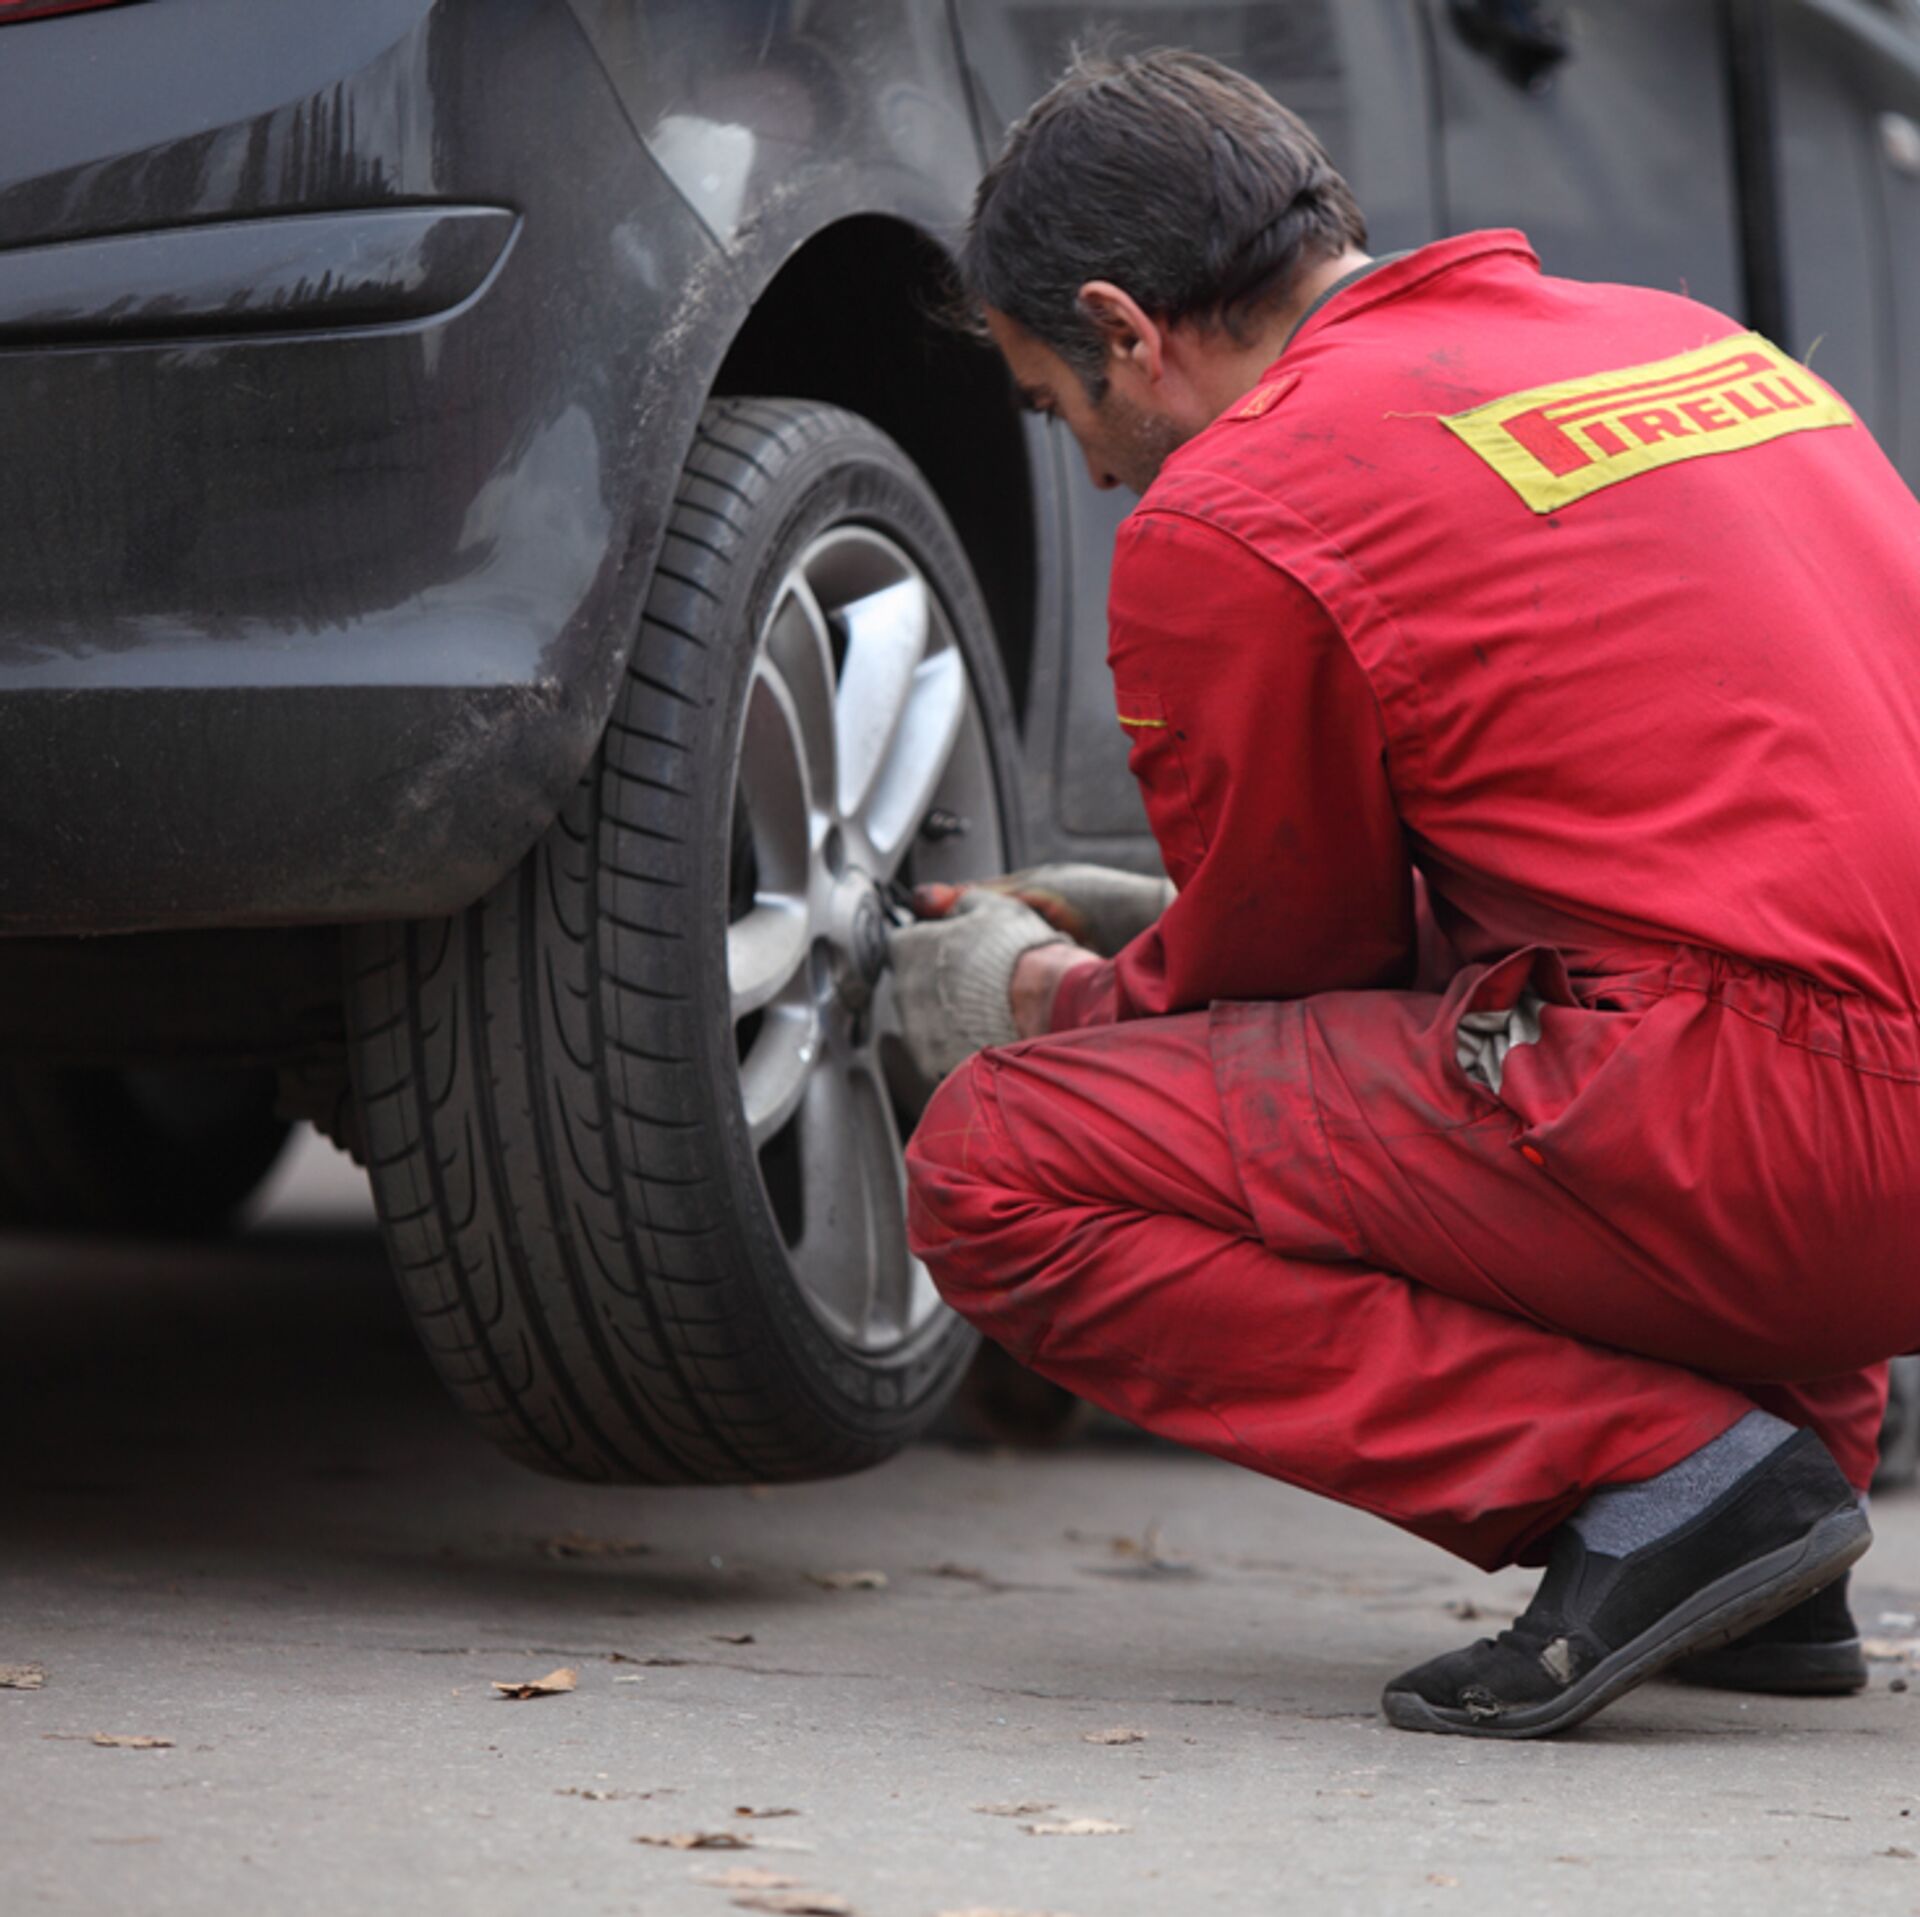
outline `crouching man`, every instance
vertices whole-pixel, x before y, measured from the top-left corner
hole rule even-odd
[[[1109,610],[1116,715],[1174,891],[1079,867],[932,900],[894,947],[909,1032],[927,1068],[947,1075],[909,1150],[913,1244],[956,1309],[1040,1373],[1156,1432],[1381,1516],[1484,1567],[1543,1562],[1544,1582],[1514,1628],[1395,1678],[1383,1708],[1402,1728],[1507,1737],[1565,1730],[1663,1667],[1756,1687],[1852,1689],[1861,1678],[1841,1577],[1870,1541],[1864,1510],[1890,1355],[1920,1346],[1920,508],[1839,396],[1765,340],[1681,296],[1548,278],[1518,232],[1480,232],[1370,259],[1360,210],[1308,131],[1255,86],[1198,56],[1079,63],[1020,123],[978,192],[963,271],[1026,403],[1073,432],[1095,482],[1143,495],[1118,537]]]

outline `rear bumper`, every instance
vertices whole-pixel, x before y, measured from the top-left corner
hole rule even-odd
[[[463,906],[507,871],[550,820],[591,754],[618,686],[662,495],[679,463],[678,404],[646,413],[650,344],[709,244],[638,145],[563,7],[358,0],[267,23],[250,0],[172,0],[7,30],[0,79],[0,935],[307,923],[434,914]],[[126,115],[85,127],[103,63],[147,61],[135,110],[152,145],[126,155]],[[205,57],[222,32],[254,41],[255,70]]]

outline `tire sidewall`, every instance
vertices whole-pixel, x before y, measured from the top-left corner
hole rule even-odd
[[[756,651],[781,583],[809,545],[832,528],[858,525],[883,535],[905,550],[939,599],[967,665],[993,771],[1007,866],[1017,865],[1024,848],[1014,720],[1006,681],[985,606],[956,536],[926,482],[894,443],[865,421],[833,409],[811,408],[832,430],[793,449],[771,438],[756,462],[769,480],[732,555],[727,590],[714,607],[707,654],[706,725],[692,781],[700,838],[686,960],[701,1078],[718,1145],[719,1173],[734,1203],[716,1262],[741,1306],[770,1329],[767,1386],[791,1390],[819,1416],[865,1443],[886,1442],[889,1426],[910,1432],[933,1414],[965,1368],[978,1341],[944,1306],[921,1329],[888,1353],[864,1354],[838,1341],[811,1308],[790,1271],[786,1247],[763,1187],[744,1112],[726,982],[730,835],[745,707]],[[629,682],[628,696],[645,699],[646,687]]]

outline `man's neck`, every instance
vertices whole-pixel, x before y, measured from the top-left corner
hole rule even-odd
[[[1265,315],[1245,345],[1215,352],[1206,371],[1204,398],[1216,419],[1249,393],[1283,349],[1297,325],[1318,299],[1342,278],[1371,263],[1371,255],[1351,247],[1336,256],[1317,262],[1303,272],[1284,303]]]

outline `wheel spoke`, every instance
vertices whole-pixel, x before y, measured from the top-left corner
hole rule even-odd
[[[847,604],[841,611],[847,634],[847,648],[836,699],[836,728],[839,757],[838,802],[843,817],[862,817],[902,723],[928,641],[930,605],[925,583],[914,576]]]
[[[882,1083],[868,1062],[837,1062],[813,1076],[799,1119],[804,1227],[792,1254],[797,1276],[817,1306],[838,1321],[844,1333],[861,1343],[886,1343],[904,1329],[912,1282],[905,1240],[904,1180],[898,1139]]]
[[[797,899],[760,893],[751,911],[727,928],[727,964],[732,1018],[736,1021],[767,1004],[791,981],[807,957],[809,942],[805,905]]]
[[[767,631],[765,655],[784,682],[801,739],[811,791],[823,797],[835,794],[836,758],[835,666],[828,622],[813,588],[797,568],[784,583]]]
[[[866,1171],[860,1149],[851,1080],[844,1062],[836,1061],[813,1077],[800,1117],[803,1234],[791,1253],[797,1278],[816,1306],[838,1321],[844,1332],[857,1338],[864,1329],[871,1289],[873,1254]]]
[[[758,867],[756,893],[804,898],[807,889],[812,791],[805,734],[792,693],[779,668],[763,655],[756,663],[749,687],[741,741],[739,780],[748,813]]]
[[[744,1110],[753,1145],[756,1151],[793,1119],[814,1076],[820,1047],[816,1013],[810,1006],[776,1006],[763,1023],[740,1069]]]
[[[925,816],[947,768],[966,715],[969,693],[965,666],[957,650],[951,647],[925,658],[917,668],[891,748],[873,787],[864,815],[865,830],[883,869],[875,876],[892,877]]]
[[[878,1343],[903,1335],[909,1325],[917,1261],[908,1252],[906,1229],[906,1188],[902,1143],[885,1084],[869,1060],[855,1069],[854,1082],[874,1248],[873,1271],[865,1330]]]

